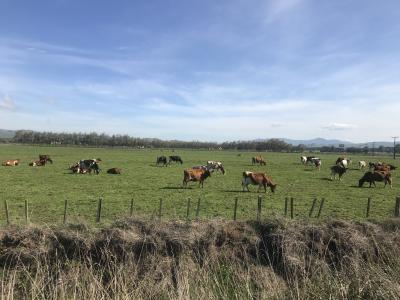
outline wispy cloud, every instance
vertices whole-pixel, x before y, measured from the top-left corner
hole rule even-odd
[[[0,100],[0,109],[7,110],[15,110],[16,106],[16,104],[15,102],[10,96],[6,95],[1,99]]]

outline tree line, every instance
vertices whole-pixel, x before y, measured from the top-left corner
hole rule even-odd
[[[89,146],[123,147],[142,148],[179,148],[188,149],[243,150],[268,151],[283,151],[287,152],[300,151],[304,150],[304,146],[293,146],[279,139],[271,139],[263,141],[236,141],[219,143],[215,142],[190,141],[170,140],[164,140],[153,138],[143,138],[133,137],[126,135],[115,135],[99,134],[94,132],[90,133],[67,133],[41,132],[26,130],[15,131],[15,135],[9,142],[25,144],[64,145]]]

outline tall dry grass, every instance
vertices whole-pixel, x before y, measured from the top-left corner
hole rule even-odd
[[[400,239],[399,231],[400,222],[394,220],[379,224],[330,221],[317,225],[299,221],[274,220],[261,223],[243,222],[211,221],[187,223],[179,222],[166,222],[160,223],[128,219],[122,220],[107,228],[96,230],[83,226],[70,225],[66,227],[40,228],[35,226],[6,228],[0,231],[1,299],[217,299],[400,299],[400,261],[397,256]]]

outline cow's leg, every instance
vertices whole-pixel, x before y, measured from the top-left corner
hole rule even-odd
[[[267,189],[267,187],[266,183],[263,183],[264,189],[265,194],[267,191],[266,187]]]

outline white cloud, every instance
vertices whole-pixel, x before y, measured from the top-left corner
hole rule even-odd
[[[334,123],[323,127],[325,129],[333,131],[340,131],[349,130],[357,128],[357,126],[353,124],[338,123]]]

